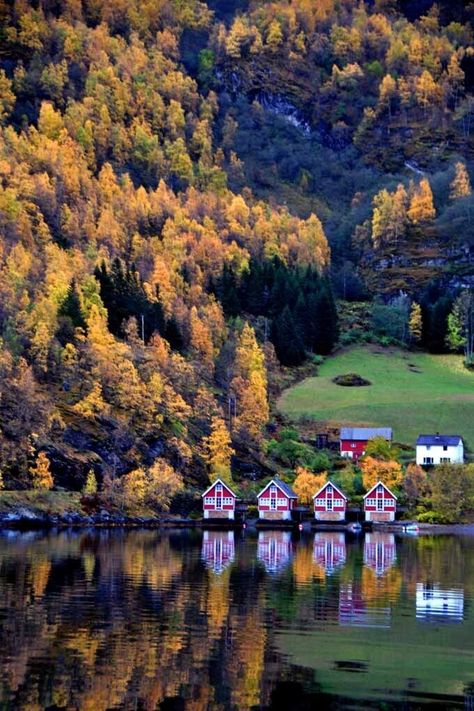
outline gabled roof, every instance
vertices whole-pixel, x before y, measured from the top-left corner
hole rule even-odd
[[[279,488],[287,497],[297,499],[297,496],[291,487],[280,479],[275,476],[257,495],[258,499],[266,490],[269,486],[273,484]]]
[[[418,447],[420,445],[425,446],[458,446],[462,441],[462,437],[458,435],[423,434],[419,436],[416,443]]]
[[[222,486],[226,488],[232,495],[235,498],[237,498],[236,494],[233,492],[229,485],[222,480],[222,479],[218,478],[213,482],[211,484],[202,495],[202,497],[206,496],[207,493],[218,483],[222,484]]]
[[[340,439],[345,440],[366,441],[378,437],[382,437],[390,441],[392,440],[393,434],[392,428],[384,428],[342,427],[340,431]]]
[[[330,481],[327,481],[320,489],[320,490],[316,492],[312,498],[314,499],[318,497],[324,490],[328,485],[331,485],[339,494],[341,496],[347,501],[347,498],[343,492],[335,485]]]
[[[397,498],[393,493],[383,482],[379,481],[364,495],[366,496],[362,497],[365,499],[370,496],[375,489],[379,486],[381,485],[393,498],[397,500]]]

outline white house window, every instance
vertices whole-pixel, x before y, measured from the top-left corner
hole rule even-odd
[[[205,497],[205,504],[208,505],[214,505],[215,501],[214,497],[213,497],[207,496],[209,497]]]
[[[222,507],[222,501],[223,501],[222,497],[216,497],[216,509],[221,509]]]
[[[376,506],[377,500],[378,499],[372,498],[368,498],[366,502],[366,505],[370,507],[372,507]]]
[[[444,445],[443,447],[443,451],[448,451],[448,446]]]
[[[224,497],[223,500],[223,504],[227,506],[230,505],[232,505],[233,501],[232,497]]]
[[[285,506],[286,504],[286,499],[284,498],[278,498],[277,501],[277,506]]]
[[[221,484],[217,484],[216,487],[216,492],[222,492],[222,486]]]
[[[277,491],[275,486],[271,486],[270,491],[271,495],[276,495],[276,491]]]
[[[378,498],[377,501],[377,510],[379,511],[383,510],[384,506],[384,502],[383,498]]]
[[[342,507],[343,505],[343,500],[341,499],[334,499],[334,507]]]
[[[328,511],[332,511],[333,509],[333,499],[331,498],[327,498],[326,503],[326,507]]]
[[[354,448],[352,449],[356,448],[356,444],[355,443],[351,443],[351,448]]]
[[[450,463],[451,459],[448,457],[441,457],[440,459],[440,463]]]
[[[274,497],[273,496],[270,500],[271,504],[271,508],[274,509],[276,508],[276,503],[277,499]]]
[[[260,506],[264,507],[268,507],[270,504],[270,499],[266,498],[261,498],[260,501]]]
[[[434,460],[433,457],[424,457],[423,459],[423,463],[426,465],[430,465],[433,464]]]
[[[427,445],[426,448],[428,450],[432,449],[431,448],[431,445]]]

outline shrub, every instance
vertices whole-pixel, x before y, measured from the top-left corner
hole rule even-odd
[[[427,511],[416,516],[419,523],[438,524],[446,524],[451,522],[446,516],[439,512],[435,511]]]

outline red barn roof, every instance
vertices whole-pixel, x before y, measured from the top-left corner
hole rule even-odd
[[[375,489],[380,486],[381,486],[397,501],[397,497],[391,491],[383,482],[379,481],[364,495],[366,496],[362,497],[365,499],[370,496]]]
[[[331,485],[336,492],[343,498],[347,501],[347,498],[343,492],[335,485],[330,481],[327,481],[320,489],[312,498],[314,499],[318,497],[326,488],[327,486]]]
[[[215,485],[220,483],[234,498],[237,498],[236,494],[234,493],[227,483],[225,483],[222,479],[218,478],[213,482],[211,484],[202,495],[202,499]]]

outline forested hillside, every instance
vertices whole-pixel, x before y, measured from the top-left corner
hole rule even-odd
[[[452,3],[335,0],[278,2],[167,0],[2,1],[0,13],[0,486],[27,488],[37,482],[81,490],[91,472],[111,492],[139,487],[154,476],[169,498],[186,484],[203,484],[211,474],[230,477],[230,457],[235,451],[251,470],[264,471],[270,394],[282,367],[299,366],[312,356],[330,353],[340,335],[336,299],[359,301],[379,295],[379,320],[410,318],[412,338],[435,350],[465,345],[465,315],[474,309],[466,300],[473,273],[474,226],[470,177],[474,130],[473,7]]]

